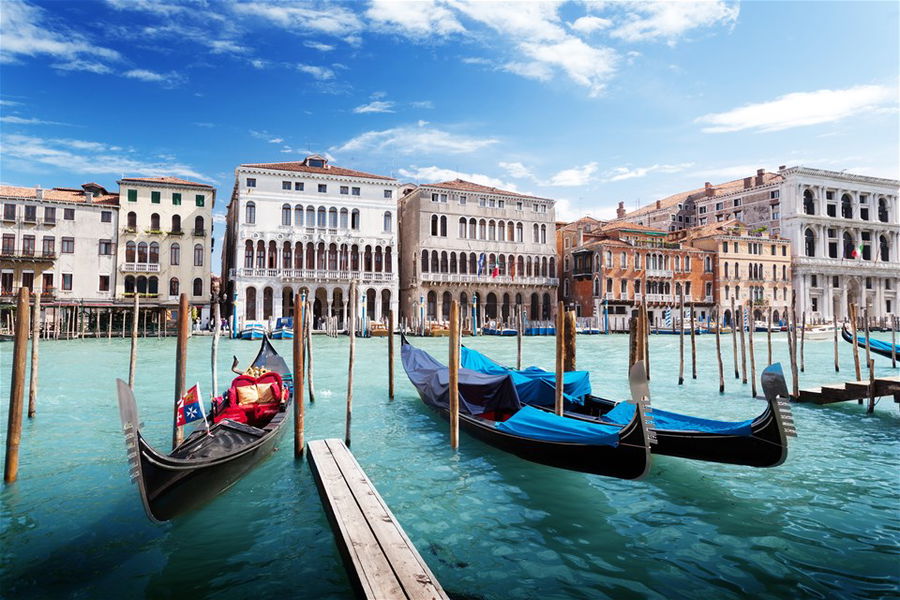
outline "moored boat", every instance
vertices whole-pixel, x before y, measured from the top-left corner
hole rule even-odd
[[[208,428],[201,426],[192,433],[168,455],[155,450],[141,434],[136,403],[132,391],[124,381],[117,380],[120,416],[125,434],[131,478],[137,484],[146,513],[152,521],[165,521],[203,504],[223,492],[274,451],[290,407],[293,381],[291,373],[282,357],[277,353],[268,340],[264,337],[258,354],[252,364],[253,372],[266,371],[259,376],[243,374],[235,378],[221,405],[214,408],[206,418]]]
[[[871,352],[887,358],[892,358],[892,345],[895,356],[900,357],[900,344],[893,345],[889,342],[875,339],[869,337],[869,347]],[[847,330],[845,325],[842,329],[842,338],[849,343],[853,344],[853,338],[852,333]],[[865,336],[860,336],[857,332],[857,341],[860,347],[865,349],[866,343]]]
[[[241,330],[240,335],[241,339],[250,340],[260,340],[265,338],[267,330],[266,326],[264,323],[256,321],[247,321]]]
[[[277,319],[275,328],[272,333],[271,337],[274,339],[294,339],[293,322],[293,317],[281,317]]]

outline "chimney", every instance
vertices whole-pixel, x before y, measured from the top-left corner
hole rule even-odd
[[[780,172],[786,170],[786,165],[781,165],[778,167],[778,171]]]
[[[625,217],[626,211],[624,207],[624,201],[620,201],[617,208],[616,213],[617,218],[621,218],[620,219]]]
[[[584,231],[583,226],[579,225],[577,229],[576,247],[581,247],[584,243]]]
[[[743,189],[748,189],[753,186],[752,185],[753,178],[751,177],[745,177],[743,180]]]
[[[704,189],[704,193],[706,197],[714,197],[715,195],[715,189],[711,184],[710,182],[705,182]]]
[[[763,185],[764,176],[765,172],[765,169],[758,169],[757,172],[755,180],[755,186],[759,186]]]
[[[90,204],[93,200],[94,193],[91,191],[85,190],[84,195],[85,193],[85,201]]]
[[[657,200],[655,204],[656,209],[660,209],[661,207],[661,201],[659,200]]]
[[[36,188],[36,194],[35,196],[36,200],[43,200],[43,194],[44,190],[42,189],[40,185],[39,184]]]

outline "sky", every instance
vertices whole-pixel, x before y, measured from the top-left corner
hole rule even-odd
[[[557,200],[557,219],[613,216],[620,200],[630,209],[677,192],[754,174],[756,169],[798,165],[893,178],[900,178],[900,39],[900,2],[483,2],[467,0],[337,3],[318,2],[114,0],[33,2],[0,0],[0,180],[4,185],[73,187],[92,180],[114,190],[121,176],[177,176],[217,186],[215,217],[218,255],[236,165],[300,160],[309,153],[322,153],[338,165],[420,184],[458,178]]]

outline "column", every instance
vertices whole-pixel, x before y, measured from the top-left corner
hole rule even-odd
[[[840,309],[842,317],[848,315],[848,301],[847,284],[845,276],[839,276],[839,282],[841,285],[841,302]]]
[[[346,329],[348,325],[348,291],[342,288],[342,323],[344,328]]]
[[[279,285],[275,286],[272,286],[273,292],[273,312],[272,316],[275,321],[283,316],[283,285]]]

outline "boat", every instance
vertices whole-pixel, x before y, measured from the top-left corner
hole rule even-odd
[[[900,357],[900,344],[892,344],[889,342],[870,338],[869,339],[869,348],[871,352],[887,358],[892,358],[892,348],[896,356]],[[841,331],[843,339],[849,343],[853,344],[853,337],[851,332],[847,330],[846,326],[843,326]],[[865,348],[866,344],[865,336],[861,336],[857,335],[858,344],[860,348]]]
[[[651,464],[648,444],[652,431],[645,416],[649,414],[649,402],[645,395],[637,397],[631,420],[621,428],[564,417],[522,404],[509,373],[491,375],[460,368],[459,373],[459,425],[461,430],[484,443],[532,462],[574,471],[627,479],[639,479],[645,476]],[[401,355],[403,367],[423,402],[449,421],[449,369],[423,350],[416,348],[401,336]],[[635,374],[637,388],[641,375]]]
[[[275,328],[272,333],[271,337],[274,339],[294,339],[293,321],[293,317],[281,317],[277,319]]]
[[[803,332],[803,336],[807,339],[814,340],[829,340],[834,338],[834,329],[833,325],[818,325],[816,326],[807,326]]]
[[[657,441],[651,448],[652,453],[706,461],[761,467],[773,467],[782,464],[787,456],[787,436],[795,434],[786,385],[780,363],[766,367],[761,377],[767,405],[764,411],[754,419],[738,422],[730,422],[700,418],[654,408],[653,412]],[[634,412],[631,403],[614,401],[594,396],[591,389],[589,373],[585,371],[573,371],[564,373],[565,415],[598,423],[622,426],[628,423]],[[520,398],[524,403],[546,410],[553,405],[556,375],[535,366],[518,371],[500,365],[484,355],[463,345],[461,356],[461,366],[486,374],[511,373]]]
[[[381,322],[374,321],[370,323],[369,330],[371,337],[388,337],[388,330],[386,325]]]
[[[264,323],[256,321],[247,321],[244,325],[240,332],[241,339],[250,340],[259,340],[266,337],[266,326]]]
[[[516,329],[511,328],[500,325],[495,325],[492,323],[491,325],[482,327],[482,331],[483,335],[502,336],[515,336],[519,333]]]
[[[770,325],[764,321],[758,320],[754,322],[754,331],[757,332],[766,333],[770,331],[773,332],[778,332],[782,331],[782,327],[778,323],[774,323]]]
[[[672,335],[680,335],[683,330],[684,335],[688,336],[692,333],[690,327],[686,327],[682,330],[667,328],[657,328],[651,329],[651,334]],[[695,335],[702,335],[712,333],[709,329],[700,328],[695,326],[694,331]]]
[[[251,366],[269,370],[257,378],[245,373],[234,379],[224,401],[208,414],[205,422],[209,427],[200,426],[168,455],[154,449],[142,435],[134,393],[124,381],[117,380],[119,408],[126,441],[131,478],[137,484],[145,511],[153,522],[165,521],[198,507],[225,491],[260,462],[273,453],[288,414],[293,388],[292,375],[284,360],[275,350],[267,338],[263,338],[259,352]],[[248,395],[258,393],[276,400],[266,403],[241,403]],[[269,392],[256,389],[249,392],[239,390],[263,384]]]

